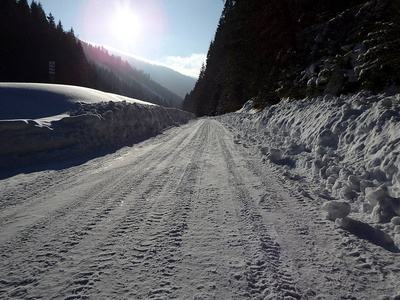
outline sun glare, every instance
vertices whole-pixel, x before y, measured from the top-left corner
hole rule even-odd
[[[131,44],[137,41],[141,33],[142,25],[139,17],[129,10],[123,9],[119,9],[115,15],[113,19],[111,24],[113,33],[120,41],[126,44]]]

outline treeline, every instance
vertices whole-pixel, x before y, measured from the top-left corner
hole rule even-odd
[[[389,11],[388,5],[384,6],[383,2],[388,3],[393,1],[388,0],[380,1],[352,0],[343,1],[333,0],[322,1],[312,0],[273,0],[269,1],[251,0],[225,0],[225,6],[214,39],[209,48],[206,64],[202,69],[195,88],[184,100],[183,108],[199,115],[216,115],[238,110],[248,99],[255,99],[255,105],[261,108],[267,103],[277,103],[282,96],[295,97],[303,97],[310,93],[306,82],[302,82],[305,70],[311,63],[320,61],[323,57],[332,56],[334,62],[336,55],[343,55],[343,61],[337,63],[338,68],[346,68],[349,59],[341,51],[343,46],[360,43],[368,37],[369,24],[379,20],[383,16],[377,17],[370,14],[350,16],[342,13],[355,6],[371,2],[373,14],[382,6]],[[340,21],[338,26],[330,21],[337,16]],[[339,81],[345,76],[341,73],[337,72]],[[357,30],[365,32],[365,36],[359,36]],[[319,92],[323,93],[323,88],[319,87]],[[344,90],[339,88],[338,93]]]
[[[40,3],[33,1],[29,7],[27,0],[0,0],[0,81],[31,82],[49,82],[49,61],[56,61],[56,75],[55,80],[57,83],[78,85],[84,86],[88,86],[89,67],[81,46],[74,33],[73,28],[68,31],[64,31],[61,22],[56,23],[52,14],[46,15]]]
[[[109,55],[105,49],[93,47],[80,41],[75,35],[73,29],[65,31],[60,20],[56,23],[52,13],[46,15],[40,3],[33,1],[30,6],[26,0],[0,0],[0,81],[7,82],[28,82],[51,83],[75,85],[98,89],[107,92],[111,92],[165,106],[181,106],[182,99],[153,81],[149,76],[129,65],[126,61],[122,61],[120,57]],[[55,77],[49,74],[49,61],[55,61]],[[98,54],[101,60],[94,58]]]

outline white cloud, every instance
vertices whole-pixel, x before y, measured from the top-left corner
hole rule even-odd
[[[206,54],[192,54],[191,56],[187,57],[173,56],[169,56],[162,59],[157,62],[157,63],[175,70],[183,74],[196,78],[198,78],[202,64],[206,62]]]

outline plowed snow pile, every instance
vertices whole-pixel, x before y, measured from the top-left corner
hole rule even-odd
[[[295,180],[307,179],[317,184],[317,190],[320,197],[331,202],[325,203],[323,207],[328,219],[335,220],[338,225],[350,230],[354,222],[349,217],[376,225],[390,235],[383,237],[390,242],[392,238],[396,245],[400,247],[400,177],[399,169],[400,159],[400,96],[374,95],[364,91],[354,95],[337,97],[328,96],[297,101],[283,100],[277,105],[268,107],[260,113],[256,113],[250,109],[250,102],[239,112],[219,117],[222,122],[238,131],[235,142],[255,145],[260,153],[274,163],[283,166],[285,176]],[[350,203],[351,213],[348,208]]]
[[[185,123],[194,118],[192,114],[175,109],[166,108],[130,98],[86,88],[73,86],[24,83],[0,83],[0,169],[9,169],[38,162],[65,159],[83,154],[93,149],[108,147],[124,143],[141,136],[158,133],[168,127]]]

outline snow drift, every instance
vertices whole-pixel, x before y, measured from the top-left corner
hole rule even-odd
[[[273,163],[284,166],[284,174],[291,179],[305,178],[318,184],[319,195],[327,195],[327,199],[339,199],[350,203],[352,214],[371,222],[385,224],[393,231],[396,221],[390,222],[394,217],[400,215],[400,174],[399,170],[400,158],[400,95],[389,96],[384,94],[375,95],[362,91],[350,96],[333,97],[329,95],[295,101],[284,99],[277,105],[271,106],[259,113],[255,113],[248,104],[238,112],[220,117],[221,121],[239,131],[236,137],[238,141],[243,140],[256,145],[259,152]],[[325,205],[324,210],[328,209],[327,214],[332,218],[336,208],[330,209],[334,205]],[[397,240],[400,247],[400,235]],[[343,225],[347,222],[336,222]]]
[[[0,84],[0,145],[0,169],[9,169],[40,162],[58,160],[73,157],[84,154],[94,149],[104,148],[114,146],[131,141],[135,138],[159,133],[165,128],[185,123],[196,117],[192,114],[176,109],[165,108],[138,100],[81,87],[43,84],[14,84]]]
[[[95,104],[101,102],[115,101],[119,102],[124,101],[131,103],[151,104],[146,102],[114,94],[101,92],[102,91],[76,86],[52,84],[28,83],[0,83],[0,120],[9,119],[34,119],[58,115],[69,111],[75,103],[80,103]]]

